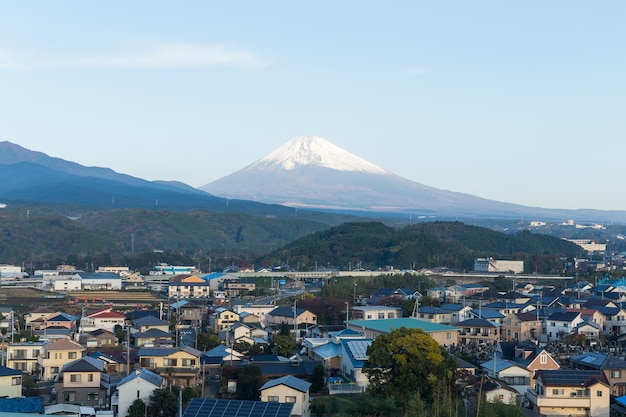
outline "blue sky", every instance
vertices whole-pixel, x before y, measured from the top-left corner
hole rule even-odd
[[[102,166],[145,179],[177,180],[199,187],[258,160],[296,135],[317,135],[396,174],[430,186],[518,204],[554,208],[626,209],[626,194],[622,189],[622,161],[626,153],[625,121],[626,79],[626,6],[623,2],[543,1],[513,2],[489,1],[307,2],[115,1],[19,2],[0,2],[0,139],[88,166]]]

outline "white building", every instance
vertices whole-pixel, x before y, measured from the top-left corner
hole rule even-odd
[[[132,373],[121,380],[117,387],[117,393],[112,399],[112,407],[117,410],[117,415],[123,417],[127,416],[128,410],[132,404],[137,399],[141,399],[147,404],[152,393],[156,390],[164,387],[164,378],[157,374],[147,369],[135,369]]]
[[[268,381],[260,389],[262,402],[293,403],[292,416],[310,417],[309,400],[309,393],[310,383],[290,375],[283,377]]]
[[[524,269],[524,265],[523,261],[501,260],[495,260],[492,258],[475,258],[474,270],[477,272],[492,272],[513,273],[515,274],[522,273]]]

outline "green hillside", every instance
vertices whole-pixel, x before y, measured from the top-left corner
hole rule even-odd
[[[461,270],[472,270],[475,257],[490,257],[514,260],[524,260],[528,272],[558,272],[561,268],[561,257],[574,257],[582,251],[577,245],[546,235],[537,235],[525,231],[510,235],[475,226],[468,226],[458,222],[442,222],[422,223],[405,227],[400,229],[390,227],[378,222],[367,223],[347,223],[304,237],[293,242],[263,258],[260,262],[277,264],[286,263],[304,268],[333,266],[342,269],[361,267],[365,269],[383,268],[389,266],[400,269],[443,266]]]

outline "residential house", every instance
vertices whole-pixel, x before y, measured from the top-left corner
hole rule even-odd
[[[504,381],[493,378],[487,378],[481,385],[481,389],[486,401],[491,403],[500,402],[511,405],[516,404],[519,394],[516,390],[508,386]]]
[[[374,305],[375,306],[352,306],[352,318],[356,320],[390,319],[397,318],[401,317],[402,313],[400,308],[395,307]]]
[[[168,297],[178,299],[201,298],[209,298],[211,293],[210,288],[210,283],[202,277],[195,275],[182,274],[180,275],[176,275],[171,278],[168,287]]]
[[[583,337],[587,341],[598,341],[601,333],[601,328],[599,324],[592,322],[582,322],[576,327],[574,332],[579,335]]]
[[[306,324],[310,327],[317,324],[317,316],[308,310],[302,308],[298,308],[294,311],[293,307],[278,307],[273,310],[267,315],[268,323],[270,326],[274,325],[279,326],[283,324],[288,325],[291,330],[294,326],[294,319],[296,324],[297,325]]]
[[[24,315],[25,325],[26,330],[39,330],[42,328],[45,318],[51,315],[56,313],[56,311],[47,306],[41,306],[30,312]]]
[[[253,315],[257,317],[259,321],[264,327],[268,325],[268,321],[267,317],[270,312],[278,307],[274,305],[258,305],[246,304],[244,305],[235,305],[234,308],[235,313],[241,315],[245,313]]]
[[[22,397],[22,384],[23,372],[21,371],[4,366],[0,366],[0,398],[18,398]]]
[[[603,334],[611,335],[621,335],[626,334],[626,311],[619,307],[614,307],[607,306],[598,308],[598,312],[604,316],[603,321],[602,330]]]
[[[256,281],[249,279],[227,279],[222,282],[222,286],[221,290],[225,291],[228,297],[234,297],[245,296],[256,289]]]
[[[59,373],[63,366],[79,358],[81,358],[85,349],[78,343],[65,339],[60,339],[48,344],[44,345],[38,360],[39,367],[41,370],[41,378],[46,381],[53,380]]]
[[[341,359],[340,364],[341,373],[363,391],[370,384],[367,376],[361,371],[368,358],[367,354],[367,350],[372,343],[374,339],[358,339],[354,340],[346,339],[341,339]]]
[[[472,283],[474,284],[458,284],[448,287],[445,292],[445,303],[461,303],[465,300],[476,296],[489,290],[489,287],[482,284]]]
[[[137,332],[133,333],[134,346],[139,347],[169,346],[175,345],[175,340],[176,336],[172,333],[163,331],[155,328],[152,328],[142,332]]]
[[[484,308],[480,307],[477,309],[472,309],[470,312],[470,318],[486,319],[499,326],[501,325],[503,318],[504,320],[505,315],[495,309]]]
[[[611,395],[619,397],[620,396],[626,395],[626,361],[613,355],[595,352],[586,353],[570,357],[570,362],[574,368],[584,370],[598,370],[603,372],[611,388]]]
[[[133,320],[133,329],[131,329],[131,333],[136,332],[144,332],[150,329],[157,329],[167,333],[170,329],[170,324],[168,321],[162,320],[151,315],[147,315]]]
[[[605,376],[601,371],[593,370],[554,370],[537,371],[535,388],[527,391],[526,396],[530,403],[532,410],[544,415],[557,416],[610,416],[610,388]]]
[[[505,316],[502,320],[500,339],[504,341],[523,341],[538,340],[542,330],[542,322],[539,318],[536,313],[516,313]]]
[[[499,342],[497,349],[498,354],[504,359],[514,362],[528,370],[530,373],[530,387],[534,389],[535,381],[535,375],[538,370],[556,370],[560,369],[560,364],[543,348],[532,343],[526,342]]]
[[[295,416],[310,417],[309,389],[311,385],[310,383],[295,377],[289,375],[284,377],[268,381],[260,388],[261,398],[262,402],[288,403],[293,404],[293,408],[291,416]]]
[[[582,317],[581,313],[572,311],[573,312],[557,312],[550,315],[546,320],[546,333],[550,340],[561,340],[573,333],[578,325],[584,321]]]
[[[119,342],[116,335],[109,331],[102,329],[97,329],[90,332],[84,333],[80,336],[80,343],[89,348],[100,348],[115,347],[119,346]]]
[[[239,322],[239,314],[225,308],[221,307],[216,309],[214,313],[210,317],[209,326],[218,334],[222,333],[227,333],[231,328],[234,324]]]
[[[111,402],[116,415],[121,416],[126,416],[130,407],[135,400],[139,399],[143,400],[145,404],[149,404],[149,399],[153,392],[164,387],[165,381],[163,377],[147,369],[136,369],[118,383],[116,394]]]
[[[482,371],[486,376],[504,381],[508,386],[514,389],[520,394],[524,394],[530,386],[530,377],[531,373],[524,365],[505,359],[496,356],[495,358],[481,364]]]
[[[66,364],[55,378],[54,386],[56,393],[56,400],[58,404],[77,404],[83,406],[97,407],[102,408],[108,406],[108,402],[110,394],[110,382],[109,377],[104,371],[104,365],[102,362],[90,357],[83,357]]]
[[[105,330],[111,332],[115,331],[116,326],[123,328],[126,322],[126,318],[124,314],[112,310],[112,308],[106,308],[88,314],[86,317],[81,317],[81,324],[82,332],[88,332],[99,329]]]
[[[10,368],[21,371],[27,374],[39,374],[40,372],[38,360],[43,348],[48,342],[42,342],[33,342],[9,343],[6,348],[6,365]]]
[[[474,343],[478,345],[483,343],[488,344],[496,344],[499,340],[499,335],[500,325],[486,319],[480,318],[474,318],[459,322],[456,326],[460,331],[458,336],[459,340],[459,343],[464,344]]]
[[[347,322],[346,328],[356,332],[362,336],[368,338],[374,338],[382,334],[388,334],[397,329],[404,327],[411,329],[421,329],[428,334],[442,346],[449,346],[459,344],[459,334],[460,330],[458,327],[433,323],[411,317],[406,318],[375,320],[351,320]]]
[[[450,324],[455,325],[460,322],[466,320],[470,318],[470,313],[472,309],[470,306],[459,304],[444,303],[441,306],[442,309],[450,311],[452,312]]]
[[[169,385],[179,385],[184,387],[197,385],[198,381],[200,365],[200,357],[203,353],[188,346],[170,348],[162,347],[144,347],[139,350],[138,354],[140,367],[149,369],[165,378]]]
[[[429,306],[421,307],[416,311],[417,319],[428,321],[434,323],[450,325],[452,321],[452,316],[453,312],[449,310],[443,309],[439,307]]]

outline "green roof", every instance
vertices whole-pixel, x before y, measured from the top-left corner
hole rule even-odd
[[[411,329],[421,329],[428,333],[439,332],[459,331],[459,328],[452,326],[440,324],[409,317],[409,318],[384,319],[376,320],[351,320],[347,323],[353,328],[360,327],[384,333],[389,333],[394,330],[397,330],[403,327]]]

